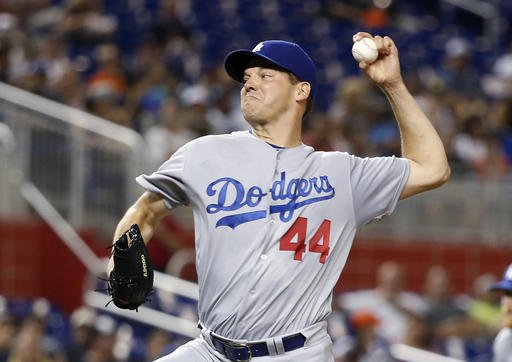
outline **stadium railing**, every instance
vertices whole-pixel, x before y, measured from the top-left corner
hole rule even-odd
[[[490,246],[509,245],[512,228],[509,217],[512,213],[512,185],[510,175],[497,178],[483,178],[471,176],[453,176],[451,180],[440,188],[413,197],[400,202],[392,216],[380,222],[373,222],[361,230],[361,235],[370,236],[389,236],[396,240],[413,240],[484,244]]]
[[[104,120],[82,111],[44,98],[0,82],[0,122],[4,131],[0,135],[0,142],[7,150],[0,155],[3,159],[1,164],[8,172],[2,172],[0,181],[6,186],[0,188],[0,200],[9,200],[0,205],[0,215],[10,217],[15,209],[18,216],[28,212],[11,191],[12,187],[26,180],[30,180],[70,222],[76,228],[92,227],[110,234],[121,211],[134,201],[139,191],[133,179],[144,167],[144,142],[142,137],[135,131]]]
[[[138,133],[76,109],[46,99],[0,82],[0,177],[0,218],[28,218],[33,210],[46,222],[87,269],[91,276],[105,275],[106,261],[98,257],[76,231],[84,228],[91,229],[110,237],[120,216],[141,192],[133,181],[134,177],[144,171],[144,141]],[[191,338],[198,334],[197,322],[147,307],[140,308],[141,314],[105,306],[110,301],[107,294],[88,289],[84,295],[84,303],[106,312],[118,315]],[[196,284],[156,271],[154,285],[156,289],[198,301],[198,288]]]

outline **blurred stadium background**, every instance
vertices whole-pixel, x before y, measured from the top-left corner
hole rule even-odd
[[[383,0],[0,0],[0,361],[151,361],[198,334],[194,325],[197,320],[192,221],[189,209],[178,210],[164,222],[149,245],[158,271],[154,300],[138,313],[124,313],[107,303],[101,276],[116,222],[141,191],[132,179],[138,174],[151,172],[177,148],[195,137],[247,128],[238,110],[238,86],[225,76],[221,62],[227,52],[238,47],[251,48],[263,39],[280,38],[301,43],[317,63],[320,88],[313,113],[304,126],[304,142],[318,149],[347,151],[362,156],[399,154],[399,134],[383,96],[361,76],[350,52],[353,33],[361,30],[391,36],[398,45],[405,82],[440,131],[449,155],[454,177],[439,190],[402,202],[393,216],[361,229],[335,293],[330,327],[337,361],[438,361],[444,360],[491,361],[490,345],[499,325],[499,297],[485,291],[512,260],[512,183],[512,0],[447,0],[419,1]]]

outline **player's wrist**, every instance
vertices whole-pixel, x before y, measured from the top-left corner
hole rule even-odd
[[[379,88],[383,91],[385,95],[391,98],[398,96],[402,96],[405,94],[409,93],[407,88],[401,76],[397,77],[397,78],[378,84]]]

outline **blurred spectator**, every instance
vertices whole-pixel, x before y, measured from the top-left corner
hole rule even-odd
[[[65,0],[64,5],[65,12],[60,21],[58,27],[67,41],[72,47],[71,52],[75,55],[84,53],[87,54],[89,49],[98,43],[112,40],[117,30],[118,25],[115,17],[104,13],[101,0]]]
[[[92,339],[91,343],[84,356],[83,361],[86,362],[116,362],[120,360],[114,356],[114,349],[116,342],[116,322],[111,317],[104,315],[96,317],[95,324],[96,335]]]
[[[366,78],[359,76],[354,76],[350,77],[347,77],[339,81],[337,85],[336,95],[327,112],[330,117],[338,122],[346,124],[352,127],[363,127],[365,123],[365,112],[366,108],[374,96],[373,87],[371,87],[371,83]]]
[[[189,2],[181,0],[162,0],[158,2],[158,6],[152,22],[150,32],[153,38],[157,39],[159,43],[164,43],[168,40],[174,38],[179,38],[188,39],[190,36],[190,31],[185,20],[190,16],[189,11]]]
[[[500,294],[490,288],[497,280],[496,276],[490,273],[486,273],[481,275],[480,275],[474,280],[473,287],[473,297],[469,302],[465,308],[473,320],[480,324],[480,328],[486,331],[488,334],[493,336],[497,333],[501,326],[500,303]]]
[[[480,175],[484,175],[488,172],[489,164],[489,151],[487,141],[484,133],[482,119],[478,116],[474,115],[466,118],[461,132],[455,135],[453,142],[454,153],[458,160],[463,164],[465,168],[471,170]]]
[[[508,166],[510,167],[512,164],[512,99],[506,101],[499,104],[500,109],[497,115],[498,119],[498,124],[502,125],[500,137],[501,144],[506,160]]]
[[[95,325],[96,313],[93,309],[86,307],[80,307],[73,312],[70,317],[70,321],[72,328],[72,339],[67,351],[67,356],[69,361],[82,362],[95,336]]]
[[[496,282],[496,277],[492,274],[486,273],[475,278],[473,285],[473,296],[469,301],[465,303],[464,308],[468,314],[469,319],[467,325],[469,337],[466,337],[466,355],[469,361],[490,361],[492,358],[492,344],[493,340],[500,328],[500,324],[501,320],[499,302],[499,294],[495,291],[490,290],[491,285]]]
[[[370,312],[362,310],[356,311],[350,316],[350,322],[354,329],[354,340],[352,346],[341,360],[344,362],[390,362],[395,360],[390,353],[390,347],[389,343],[380,337],[375,331],[376,328],[379,324],[379,320]]]
[[[385,2],[377,2],[369,0],[353,0],[347,1],[329,0],[326,8],[328,15],[338,18],[350,21],[357,21],[362,28],[367,29],[377,29],[385,27],[390,24],[390,6],[393,1]]]
[[[400,156],[401,152],[401,148],[399,132],[397,125],[393,121],[393,117],[390,109],[385,108],[383,105],[374,105],[374,107],[368,109],[367,118],[369,127],[367,140],[369,144],[370,154],[374,155],[393,156],[391,155]]]
[[[14,347],[9,355],[8,362],[31,362],[35,361],[42,362],[54,362],[65,361],[64,355],[59,351],[55,349],[53,345],[49,345],[45,344],[45,328],[43,319],[32,315],[30,315],[24,319],[21,327],[16,339]]]
[[[8,80],[9,62],[10,44],[8,39],[4,36],[0,35],[0,82],[7,82]]]
[[[483,93],[480,87],[480,77],[472,61],[472,50],[469,41],[461,37],[452,37],[446,41],[445,48],[445,66],[441,68],[440,75],[446,87],[450,90],[469,98],[480,97]]]
[[[194,44],[181,37],[174,36],[167,39],[164,48],[163,60],[168,72],[172,75],[188,82],[192,82],[199,79],[203,70],[201,61],[198,53],[194,47]]]
[[[512,264],[507,267],[502,280],[491,286],[491,289],[497,291],[501,292],[501,310],[503,319],[502,322],[503,327],[502,328],[497,335],[494,341],[493,348],[493,362],[512,362]]]
[[[482,75],[482,86],[486,94],[491,97],[496,99],[503,100],[510,99],[512,96],[512,42],[507,50],[507,51],[501,54],[494,60],[491,73]]]
[[[445,145],[450,145],[455,132],[457,131],[457,126],[452,109],[455,101],[435,73],[428,71],[417,72],[410,72],[406,74],[405,81],[419,105],[425,113],[429,115],[429,119],[438,131],[442,140]],[[448,147],[447,152],[451,151]]]
[[[95,54],[95,59],[97,66],[94,72],[88,77],[86,86],[87,102],[87,110],[95,115],[125,126],[131,127],[133,109],[123,106],[123,101],[126,94],[127,86],[119,48],[113,43],[99,45],[96,49]]]
[[[215,99],[212,106],[207,110],[206,117],[210,128],[213,134],[218,134],[229,133],[235,131],[245,130],[250,128],[249,124],[244,119],[239,107],[234,104],[232,94],[226,90],[220,90],[220,94]]]
[[[343,362],[343,359],[346,354],[352,347],[354,343],[353,329],[350,324],[349,313],[341,304],[340,299],[333,299],[331,315],[327,319],[328,327],[328,332],[333,342],[333,354],[335,362]]]
[[[405,272],[401,266],[395,262],[389,261],[380,265],[376,273],[377,284],[375,289],[356,291],[340,294],[340,302],[346,309],[352,313],[363,310],[370,312],[380,321],[376,329],[377,335],[381,337],[389,343],[404,342],[408,332],[410,315],[420,315],[426,308],[425,304],[419,296],[410,292],[402,291],[405,276]]]
[[[62,70],[62,74],[57,78],[51,88],[48,92],[49,97],[63,104],[79,109],[84,109],[86,102],[85,85],[81,79],[81,75],[74,69],[72,65],[68,65]]]
[[[7,362],[10,351],[14,348],[17,331],[17,326],[14,317],[5,312],[0,315],[0,362]]]
[[[129,90],[127,96],[126,103],[136,108],[134,116],[134,126],[136,130],[143,134],[147,132],[148,128],[161,123],[158,117],[162,107],[168,98],[178,98],[178,88],[180,85],[175,77],[167,71],[163,64],[159,63],[154,65],[140,76]]]
[[[403,343],[409,346],[429,351],[430,350],[434,350],[433,345],[434,337],[432,329],[426,319],[424,315],[416,314],[409,314],[409,326],[407,334]]]
[[[53,34],[39,40],[37,46],[37,56],[34,62],[43,69],[46,75],[49,88],[53,88],[57,80],[62,78],[63,74],[70,67],[70,61],[66,45],[58,34]]]
[[[455,300],[451,293],[451,281],[447,270],[443,267],[439,265],[434,265],[428,270],[425,281],[425,299],[427,303],[427,309],[425,315],[426,321],[433,332],[434,340],[434,349],[456,358],[465,358],[463,340],[460,338],[465,337],[467,316],[463,309],[456,305]]]
[[[149,333],[146,339],[146,345],[145,362],[149,362],[154,361],[159,358],[169,353],[168,349],[168,345],[170,341],[169,333],[161,330],[155,329]]]
[[[187,116],[185,112],[176,99],[171,98],[167,98],[158,113],[158,123],[148,128],[144,135],[147,142],[151,166],[153,168],[157,168],[173,154],[177,150],[186,143],[199,135],[187,126],[189,126]]]
[[[96,69],[89,77],[87,81],[87,90],[90,95],[107,93],[112,94],[122,99],[127,87],[119,48],[113,43],[99,44],[95,50],[95,57]]]
[[[325,151],[333,151],[335,146],[331,139],[333,136],[334,125],[332,125],[330,120],[325,114],[321,113],[314,113],[308,116],[308,124],[310,125],[304,133],[302,142],[312,147],[316,150]]]
[[[209,96],[208,89],[203,83],[197,83],[186,87],[181,91],[180,98],[184,106],[184,115],[186,119],[187,127],[193,131],[199,136],[204,136],[212,133],[211,127],[207,118],[207,112],[209,105]]]

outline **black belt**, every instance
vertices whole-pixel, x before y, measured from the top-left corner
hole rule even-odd
[[[225,356],[231,361],[239,362],[248,361],[253,357],[258,357],[270,355],[266,342],[260,342],[251,344],[249,343],[239,343],[215,336],[210,333],[211,340],[216,350]],[[285,352],[288,352],[303,347],[307,338],[302,333],[298,333],[293,335],[287,336],[282,338],[283,347]]]

